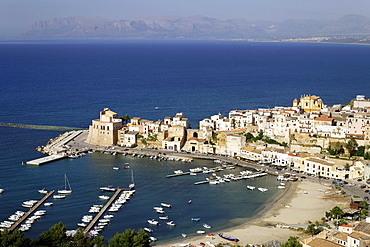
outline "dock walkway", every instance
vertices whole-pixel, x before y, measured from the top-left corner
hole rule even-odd
[[[99,212],[95,217],[84,230],[84,234],[87,235],[91,229],[105,212],[108,208],[114,201],[119,195],[123,190],[127,190],[125,189],[119,189],[119,187],[110,199]]]
[[[50,162],[61,159],[66,157],[67,156],[59,155],[52,155],[44,157],[29,161],[26,162],[27,165],[37,165],[37,166]]]
[[[9,232],[13,231],[16,228],[26,219],[39,207],[55,192],[53,191],[51,191],[46,195],[39,201],[25,214],[9,228]]]

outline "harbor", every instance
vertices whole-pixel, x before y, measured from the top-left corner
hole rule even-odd
[[[53,195],[54,191],[50,191],[40,200],[31,208],[30,208],[28,212],[27,212],[17,221],[9,228],[9,232],[13,231],[15,229],[35,211],[50,197]]]

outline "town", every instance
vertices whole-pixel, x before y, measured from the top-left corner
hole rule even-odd
[[[152,121],[134,117],[130,119],[127,115],[119,119],[118,114],[107,108],[100,112],[100,118],[92,121],[86,142],[93,145],[102,146],[118,146],[130,148],[134,147],[152,149],[159,149],[177,152],[185,152],[221,155],[257,163],[267,164],[283,167],[312,176],[334,179],[370,179],[370,163],[367,159],[369,155],[370,117],[370,101],[363,95],[359,95],[347,105],[335,105],[331,107],[326,106],[320,96],[310,95],[302,95],[299,100],[294,99],[291,107],[276,107],[272,109],[238,110],[230,110],[228,118],[218,114],[201,120],[197,129],[189,129],[189,122],[183,113],[178,113],[173,117],[166,117],[162,120]]]

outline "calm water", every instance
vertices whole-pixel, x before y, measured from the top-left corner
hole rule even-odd
[[[290,106],[292,100],[303,94],[315,94],[321,96],[325,104],[347,103],[358,94],[369,94],[370,48],[366,46],[308,44],[221,42],[141,42],[126,41],[121,43],[116,42],[96,43],[0,43],[0,78],[1,86],[0,109],[0,122],[86,127],[90,124],[91,120],[99,117],[99,111],[107,106],[121,115],[137,116],[154,121],[183,111],[193,127],[197,127],[198,121],[219,112],[226,114],[233,109],[246,109],[277,106]],[[73,229],[92,204],[98,203],[99,187],[110,184],[121,187],[127,186],[131,179],[129,169],[115,171],[111,167],[129,162],[134,173],[138,191],[129,203],[124,206],[103,233],[108,239],[127,228],[137,229],[148,226],[146,220],[157,216],[151,208],[162,202],[172,203],[174,207],[167,215],[178,224],[173,228],[162,225],[155,228],[154,236],[163,241],[180,236],[183,231],[190,235],[202,228],[200,223],[191,222],[190,217],[201,217],[202,221],[212,225],[214,231],[239,224],[259,211],[277,194],[275,178],[265,177],[250,181],[233,182],[218,186],[202,185],[196,186],[192,183],[205,179],[204,175],[165,178],[175,170],[201,166],[216,166],[211,161],[201,160],[188,164],[177,162],[159,162],[148,159],[105,155],[98,153],[74,160],[62,160],[39,167],[21,165],[22,162],[42,156],[33,149],[61,133],[56,131],[46,131],[0,127],[0,184],[7,190],[0,197],[0,219],[4,220],[16,210],[20,210],[22,201],[41,198],[36,189],[57,189],[63,186],[63,175],[67,174],[74,192],[64,200],[56,201],[43,219],[34,225],[27,235],[33,237],[61,220],[69,229]],[[245,190],[247,184],[269,187],[270,191],[266,193]],[[186,202],[190,199],[194,200],[190,206]]]

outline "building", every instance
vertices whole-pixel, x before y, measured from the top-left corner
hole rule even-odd
[[[301,97],[299,103],[297,99],[294,99],[293,102],[293,107],[299,107],[305,112],[309,112],[307,113],[314,112],[319,112],[323,109],[324,105],[323,102],[319,96],[311,95],[305,95]]]
[[[122,128],[122,119],[118,118],[118,114],[112,111],[108,108],[104,108],[104,110],[100,112],[100,119],[92,120],[92,124],[89,127],[89,133],[86,142],[92,144],[102,146],[108,146],[117,145],[119,137],[118,131]]]

